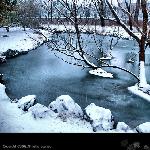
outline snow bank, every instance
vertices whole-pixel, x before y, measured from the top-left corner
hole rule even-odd
[[[142,133],[150,133],[150,122],[146,122],[142,124],[140,124],[140,125],[136,127],[137,132]]]
[[[149,94],[144,92],[145,91],[140,90],[137,84],[135,86],[129,87],[128,88],[129,91],[138,96],[150,102],[150,95]],[[147,85],[148,87],[150,86],[148,85]],[[144,90],[146,88],[145,86]]]
[[[34,95],[27,95],[29,96],[22,97],[18,102],[18,108],[20,108],[24,111],[27,111],[30,107],[34,105],[36,100],[36,96]]]
[[[7,31],[2,28],[0,28],[0,42],[1,40],[0,49],[0,56],[9,49],[18,51],[19,52],[28,51],[34,49],[44,42],[49,36],[49,35],[48,31],[42,30],[38,30],[38,33],[37,30],[34,30],[27,28],[26,31],[23,31],[23,29],[19,27],[12,27],[14,28],[10,28],[10,32],[5,32]]]
[[[111,129],[113,129],[114,122],[113,119],[111,112],[109,109],[105,109],[105,108],[97,106],[93,103],[92,103],[86,107],[85,110],[85,116],[86,120],[91,122],[92,126],[94,131],[102,130],[107,131]]]
[[[88,73],[95,75],[103,77],[113,78],[113,74],[107,72],[100,68],[97,69],[88,71],[90,72]]]
[[[54,112],[58,113],[58,114],[60,117],[65,119],[69,117],[77,117],[79,118],[83,116],[83,112],[80,106],[76,103],[74,101],[69,95],[63,95],[59,97],[56,100],[56,101],[51,102],[49,106],[49,109],[53,110]]]
[[[129,126],[122,122],[119,122],[116,129],[113,129],[114,121],[110,110],[105,108],[99,107],[94,104],[93,103],[86,107],[84,113],[84,118],[80,118],[83,114],[83,113],[80,107],[73,101],[71,97],[67,95],[63,95],[57,98],[56,101],[52,102],[52,105],[56,107],[57,106],[58,113],[56,113],[47,107],[38,103],[28,109],[28,111],[25,111],[21,109],[18,109],[18,105],[21,101],[24,104],[23,102],[27,102],[31,100],[31,101],[36,97],[33,95],[31,95],[21,98],[23,100],[16,102],[12,103],[5,93],[5,86],[1,84],[0,85],[0,107],[1,111],[0,116],[0,133],[93,133],[93,130],[97,132],[98,133],[134,133],[134,130],[131,130]],[[150,132],[150,123],[145,123],[136,128],[140,132]],[[65,121],[61,119],[58,112],[59,112],[64,113],[64,112],[69,113],[69,116]],[[68,108],[69,112],[67,112],[66,108]],[[74,112],[77,114],[72,114]],[[79,115],[78,118],[76,115]],[[60,109],[58,108],[60,105]],[[77,112],[75,108],[77,108]],[[64,106],[61,105],[64,104]],[[79,114],[80,111],[80,116]],[[70,115],[71,112],[71,116]]]
[[[23,111],[22,109],[18,109],[18,103],[12,103],[9,101],[5,101],[1,99],[0,106],[1,111],[0,116],[0,132],[3,133],[89,133],[93,132],[90,123],[86,122],[86,121],[79,118],[68,118],[66,122],[64,122],[52,111],[47,108],[47,107],[40,104],[37,104],[29,108],[28,111]]]
[[[5,90],[6,89],[5,85],[4,85],[0,83],[0,101],[7,101],[5,100],[9,101],[10,100],[8,96],[6,95]]]
[[[102,27],[99,25],[98,24],[95,28],[95,25],[79,25],[79,29],[80,29],[82,33],[86,33],[87,32],[91,33],[95,33],[95,31],[96,29],[96,33],[103,35],[107,35],[118,36],[125,39],[132,39],[132,38],[122,27],[118,26],[108,26]],[[70,31],[75,32],[75,30],[74,26],[70,25],[67,25],[67,29],[64,25],[50,25],[50,29],[53,31],[62,31],[60,32],[66,31]],[[137,32],[135,27],[134,29],[133,27],[133,30],[134,34],[140,38],[141,37],[141,33]],[[43,25],[43,27],[48,28],[48,26],[47,25]]]

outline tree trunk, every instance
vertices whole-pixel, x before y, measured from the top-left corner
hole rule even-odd
[[[105,18],[104,20],[105,15],[105,11],[104,8],[105,10],[104,5],[105,5],[103,0],[99,0],[101,1],[98,1],[99,13],[101,24],[102,27],[106,26],[105,25]]]
[[[126,7],[129,13],[132,14],[131,11],[131,0],[130,0],[129,4],[127,1],[125,1]],[[133,30],[133,26],[132,19],[131,17],[133,16],[129,17],[129,22],[128,23],[130,27],[130,30]]]
[[[53,20],[53,0],[51,0],[51,24]]]
[[[138,24],[139,23],[138,20],[139,13],[140,5],[140,0],[137,0],[136,3],[135,13],[134,17],[134,21]]]
[[[6,27],[6,31],[9,32],[9,27]]]
[[[130,30],[133,30],[133,26],[131,18],[129,16],[129,22]]]
[[[105,16],[104,3],[102,0],[101,5],[101,11],[103,16]],[[103,17],[100,17],[101,21],[101,26],[104,27],[105,25],[105,21]]]
[[[142,35],[139,46],[140,47],[139,56],[139,64],[140,62],[139,67],[139,76],[140,80],[139,87],[145,87],[147,84],[145,72],[145,65],[144,67],[145,61],[145,40],[146,42],[148,28],[147,27],[148,21],[148,17],[147,4],[147,0],[141,0],[141,5],[143,16],[143,31],[144,35]]]
[[[142,36],[139,44],[139,49],[140,47],[139,54],[139,61],[144,61],[145,63],[145,38],[146,37]]]
[[[139,87],[145,87],[147,84],[145,72],[145,38],[143,35],[139,44],[139,49],[140,47],[139,54],[139,79],[140,79],[139,83]]]

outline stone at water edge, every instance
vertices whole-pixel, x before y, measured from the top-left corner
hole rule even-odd
[[[130,131],[131,129],[126,123],[122,122],[118,122],[116,129],[117,131],[121,131],[126,132]]]
[[[56,113],[58,113],[58,117],[59,116],[63,118],[73,117],[82,118],[83,116],[83,112],[80,106],[76,103],[74,101],[69,95],[62,95],[60,96],[56,99],[57,100],[50,103],[48,108],[52,110]]]
[[[3,74],[0,74],[0,82],[3,81]]]
[[[113,117],[110,110],[108,109],[106,109],[102,107],[97,106],[93,103],[92,103],[86,107],[85,110],[85,114],[84,116],[87,121],[91,122],[91,124],[93,128],[94,131],[102,130],[107,131],[113,129],[114,121]]]
[[[20,108],[24,111],[28,111],[29,108],[35,104],[36,99],[36,95],[27,95],[29,96],[22,97],[18,102],[18,108]]]
[[[0,63],[5,63],[6,61],[6,56],[0,56]]]
[[[41,104],[38,103],[28,109],[29,113],[31,111],[33,116],[35,119],[40,118],[45,118],[50,116],[51,117],[57,117],[57,114],[52,111],[53,110],[47,109],[49,108]]]
[[[136,131],[140,133],[150,133],[150,122],[146,122],[142,124],[140,124],[140,125],[136,127]]]

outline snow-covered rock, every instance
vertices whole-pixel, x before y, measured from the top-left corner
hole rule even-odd
[[[20,108],[24,111],[27,111],[30,107],[34,105],[36,100],[36,96],[34,95],[27,95],[29,96],[22,97],[18,102],[18,108]]]
[[[150,122],[146,122],[142,124],[140,124],[140,125],[136,127],[137,132],[142,133],[150,133]]]
[[[6,62],[6,56],[0,56],[0,63],[2,63]]]
[[[69,95],[63,95],[59,97],[56,100],[56,101],[51,102],[49,105],[49,109],[53,110],[56,113],[58,113],[58,117],[59,116],[63,118],[74,117],[83,117],[83,112],[80,106],[76,103],[74,101]]]
[[[30,107],[28,111],[30,112],[31,110],[33,117],[37,119],[38,118],[45,118],[49,116],[51,117],[55,117],[58,115],[51,110],[47,108],[49,107],[47,107],[41,104],[38,103],[34,105],[35,106]]]
[[[97,106],[93,103],[92,103],[86,107],[85,110],[85,118],[86,120],[91,122],[92,126],[94,131],[102,130],[107,131],[113,129],[114,122],[113,117],[110,110],[108,109],[106,109],[102,107]]]
[[[103,77],[112,78],[113,78],[113,74],[107,72],[100,68],[97,69],[88,71],[90,72],[88,73],[95,75]]]
[[[122,132],[130,132],[132,130],[130,128],[126,123],[122,122],[118,122],[116,129],[117,131]]]
[[[6,100],[10,100],[8,96],[7,96],[5,92],[5,87],[6,89],[5,85],[4,85],[0,83],[0,100],[5,101]]]

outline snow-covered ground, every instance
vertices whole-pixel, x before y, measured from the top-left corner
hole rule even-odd
[[[96,26],[96,27],[93,25],[79,25],[79,28],[83,33],[86,32],[84,33],[89,32],[94,33],[95,31],[99,34],[105,35],[109,35],[118,36],[122,38],[132,39],[128,33],[121,27],[117,26],[108,26],[102,27],[99,25]],[[70,25],[50,25],[51,32],[52,31],[70,31],[75,32],[75,30],[74,26]],[[138,33],[134,27],[133,30],[134,34],[138,36],[139,37],[142,35],[139,32]],[[43,27],[47,28],[48,27],[47,25],[43,25]]]
[[[41,44],[46,40],[46,36],[48,39],[49,34],[48,31],[44,30],[38,30],[43,34],[38,34],[38,33],[31,29],[27,28],[26,31],[23,31],[23,28],[17,27],[12,27],[14,28],[10,28],[10,32],[6,32],[6,29],[4,28],[0,28],[0,55],[1,57],[2,53],[7,51],[8,49],[15,50],[19,51],[19,52],[32,50]]]

